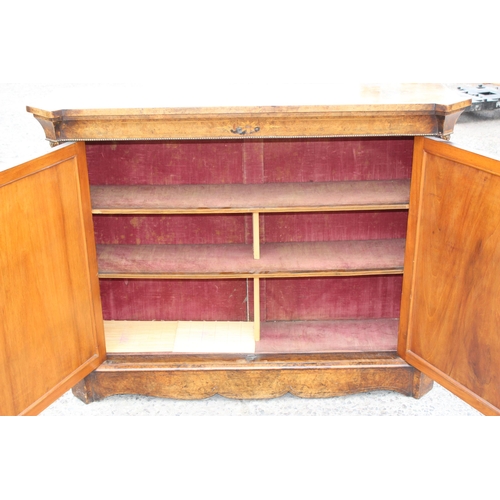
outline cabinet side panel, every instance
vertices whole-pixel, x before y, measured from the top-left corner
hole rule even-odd
[[[81,183],[86,181],[85,172],[75,153],[83,147],[74,145],[17,168],[18,178],[1,186],[0,222],[2,229],[0,236],[0,318],[0,414],[37,413],[94,368],[104,359],[104,351],[100,302],[96,297],[97,283],[95,255],[91,253],[93,242],[87,187],[82,187]]]
[[[401,343],[400,350],[407,360],[477,408],[486,413],[500,413],[500,338],[498,334],[500,323],[500,309],[498,305],[500,282],[498,271],[500,265],[500,163],[436,141],[424,140],[423,144],[421,181],[415,231],[412,280],[405,292],[404,300],[410,303],[405,351]]]

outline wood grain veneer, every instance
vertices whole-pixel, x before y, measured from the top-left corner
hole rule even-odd
[[[382,353],[292,354],[271,355],[257,354],[243,356],[233,355],[148,355],[138,356],[114,354],[108,356],[108,360],[72,389],[76,396],[87,403],[115,394],[141,394],[179,399],[202,399],[218,394],[225,397],[240,399],[254,399],[279,397],[287,393],[308,398],[329,397],[376,390],[392,390],[418,398],[427,393],[432,387],[432,380],[409,365],[393,353]]]
[[[407,360],[485,414],[500,414],[500,373],[497,368],[500,357],[500,338],[498,334],[500,283],[498,271],[500,267],[500,197],[500,162],[465,151],[448,144],[427,139],[419,139],[416,160],[423,166],[416,170],[412,193],[408,248],[406,258],[408,265],[405,271],[399,352]]]
[[[37,414],[105,360],[105,353],[100,302],[97,279],[97,268],[90,210],[90,203],[84,144],[69,146],[17,167],[0,173],[0,249],[0,273],[2,285],[0,291],[0,415]]]
[[[199,108],[182,107],[174,97],[169,97],[175,107],[166,108],[74,109],[62,109],[50,111],[28,106],[27,110],[34,114],[44,129],[48,140],[55,142],[73,140],[92,140],[105,138],[121,140],[135,139],[184,138],[254,138],[288,136],[338,136],[361,135],[367,136],[386,135],[445,135],[450,133],[456,120],[463,109],[470,105],[470,100],[439,85],[422,86],[406,84],[397,86],[344,88],[342,92],[334,88],[328,98],[329,104],[310,105],[311,95],[298,92],[283,103],[283,91],[274,94],[274,102],[269,106],[238,106],[230,105]],[[244,97],[260,105],[262,96],[250,89]],[[219,96],[221,101],[228,102],[227,96]],[[267,101],[271,89],[267,89]],[[239,91],[238,102],[242,99]]]

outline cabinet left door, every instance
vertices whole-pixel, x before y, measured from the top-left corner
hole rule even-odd
[[[40,412],[105,360],[105,347],[89,189],[84,143],[75,143],[61,148],[41,157],[0,173],[0,415],[33,415]]]

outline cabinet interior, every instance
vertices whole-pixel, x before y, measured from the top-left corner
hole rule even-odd
[[[278,139],[90,142],[86,145],[102,303],[108,352],[197,352],[286,353],[396,351],[413,147],[413,137],[370,138]]]

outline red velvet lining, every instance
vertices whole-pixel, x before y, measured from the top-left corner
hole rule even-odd
[[[147,141],[89,142],[86,146],[90,183],[94,185],[125,185],[200,184],[291,182],[403,179],[410,177],[413,148],[413,138],[358,138],[259,140],[177,141]]]
[[[98,185],[252,184],[266,183],[409,179],[412,160],[413,138],[337,138],[321,139],[185,141],[155,141],[87,142],[87,159],[91,184]],[[105,319],[156,320],[240,320],[252,319],[252,280],[239,279],[223,280],[138,280],[102,279],[100,285]],[[318,320],[345,318],[398,318],[402,276],[369,276],[368,277],[271,279],[261,281],[262,321]],[[95,235],[98,244],[252,244],[251,216],[246,214],[215,215],[153,215],[139,216],[117,215],[94,215]],[[395,211],[326,213],[284,213],[264,214],[260,216],[261,242],[271,242],[400,239],[405,238],[407,213],[404,209]]]

